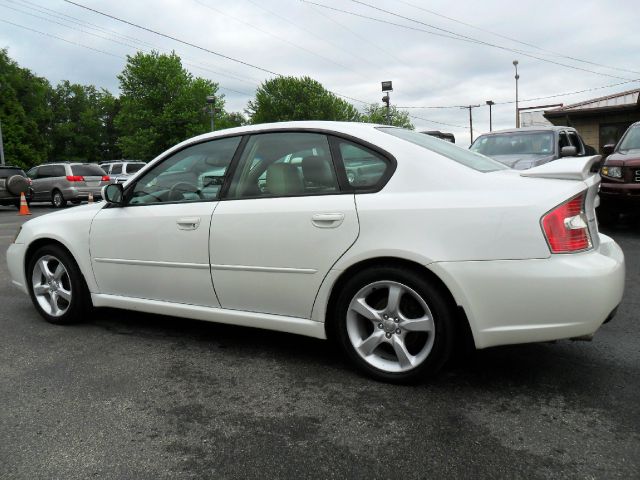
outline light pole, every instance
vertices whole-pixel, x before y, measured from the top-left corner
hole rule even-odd
[[[215,105],[216,97],[213,95],[208,95],[206,98],[206,102],[209,106],[209,110],[211,127],[211,131],[213,132],[215,127],[214,121],[215,111]]]
[[[382,102],[386,104],[386,120],[388,125],[391,125],[390,110],[390,94],[389,92],[393,91],[392,85],[392,81],[381,81],[382,88],[382,92],[386,94],[382,98]]]
[[[518,96],[518,81],[520,77],[519,78],[518,69],[518,60],[513,60],[513,64],[515,68],[515,72],[516,92],[516,128],[520,127],[519,113]]]
[[[492,130],[492,106],[495,105],[495,102],[491,100],[486,101],[486,103],[489,107],[489,113],[490,129],[490,133]]]
[[[1,120],[0,121],[0,165],[4,166],[5,164],[3,141],[2,131]],[[2,87],[1,83],[0,85],[0,89]]]
[[[472,145],[474,141],[473,132],[473,131],[472,109],[477,107],[480,105],[470,105],[465,107],[460,107],[463,109],[468,109],[469,113],[469,119],[470,137],[471,141],[470,142]]]

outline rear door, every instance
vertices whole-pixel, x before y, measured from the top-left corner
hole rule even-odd
[[[354,193],[341,191],[327,135],[319,133],[289,132],[255,134],[250,137],[236,167],[228,192],[213,213],[210,244],[213,282],[222,308],[306,318],[310,317],[315,297],[324,278],[336,261],[355,241],[359,232]]]

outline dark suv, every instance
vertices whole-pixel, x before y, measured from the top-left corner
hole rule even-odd
[[[13,166],[0,166],[0,205],[15,205],[18,209],[20,206],[20,199],[21,193],[25,193],[25,198],[30,202],[31,196],[30,182],[25,173],[21,168]]]
[[[528,169],[563,157],[574,156],[595,155],[595,150],[584,143],[577,131],[573,127],[559,126],[545,126],[541,127],[529,127],[491,132],[479,136],[469,148],[473,151],[485,155],[512,168],[520,170]]]
[[[628,212],[640,206],[640,122],[636,122],[630,126],[616,145],[609,144],[603,147],[603,152],[608,155],[602,166],[600,171],[602,179],[599,194],[600,198],[599,219],[604,223],[616,220],[619,214]]]

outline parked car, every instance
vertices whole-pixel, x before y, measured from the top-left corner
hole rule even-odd
[[[594,208],[600,177],[588,171],[596,157],[566,159],[519,173],[483,156],[420,133],[393,127],[334,122],[286,122],[233,128],[192,138],[161,154],[126,184],[111,184],[104,188],[105,201],[39,217],[24,224],[6,254],[12,282],[31,297],[36,309],[49,323],[64,324],[80,321],[88,307],[114,307],[334,339],[356,366],[376,378],[396,382],[413,380],[436,372],[450,356],[454,345],[463,343],[468,332],[476,348],[589,336],[614,314],[624,289],[624,260],[622,251],[612,239],[599,233]],[[352,160],[377,166],[375,182],[371,170],[346,172]]]
[[[640,122],[636,122],[629,127],[616,145],[610,144],[604,146],[603,151],[607,156],[600,171],[602,179],[599,195],[601,204],[597,212],[602,223],[612,223],[618,218],[619,214],[637,210],[640,205]]]
[[[0,205],[6,206],[13,205],[19,208],[20,206],[21,193],[24,193],[28,203],[31,199],[31,182],[27,177],[24,171],[20,168],[15,166],[6,165],[0,167]]]
[[[113,182],[118,183],[124,183],[136,172],[146,165],[146,162],[134,160],[112,160],[114,161],[103,162],[99,163],[99,166],[104,169],[106,173],[110,176]]]
[[[574,128],[561,126],[550,126],[548,127],[528,127],[515,129],[496,131],[479,136],[470,147],[471,150],[489,157],[517,170],[525,170],[563,157],[584,156],[589,154],[591,147],[587,146]]]
[[[32,180],[32,201],[50,201],[57,208],[62,208],[70,201],[76,204],[88,199],[91,193],[96,201],[101,198],[102,187],[112,182],[109,177],[98,165],[87,163],[79,163],[62,162],[58,163],[48,163],[34,167],[27,172],[28,177]]]

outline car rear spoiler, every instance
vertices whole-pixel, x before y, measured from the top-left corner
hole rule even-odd
[[[597,171],[597,165],[601,160],[601,155],[596,155],[585,157],[564,157],[527,170],[522,171],[520,175],[524,177],[551,178],[555,179],[576,180],[584,181]]]

